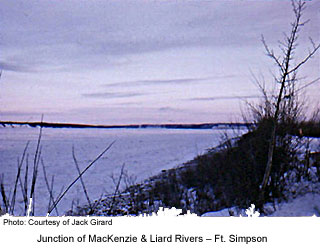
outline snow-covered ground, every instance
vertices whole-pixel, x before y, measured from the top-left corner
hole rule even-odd
[[[312,216],[316,216],[320,217],[320,193],[307,193],[297,197],[286,202],[279,203],[275,205],[275,211],[271,205],[267,206],[272,213],[266,216],[273,217],[289,217]],[[209,212],[202,215],[204,217],[229,217],[230,215],[239,216],[239,215],[246,216],[245,209],[239,211],[234,208],[229,209],[224,209],[219,211],[213,212]]]
[[[276,211],[269,216],[311,216],[315,215],[319,217],[320,217],[320,194],[308,193],[304,195],[303,195],[284,203],[278,204],[276,207]]]
[[[83,177],[85,183],[91,199],[97,199],[104,193],[113,192],[115,186],[110,178],[111,174],[118,174],[123,164],[130,175],[136,176],[136,183],[160,172],[164,169],[169,169],[192,159],[197,155],[203,153],[209,148],[218,145],[224,130],[178,130],[156,129],[58,129],[44,128],[41,143],[41,156],[45,164],[49,181],[54,174],[54,191],[56,196],[64,188],[70,184],[77,175],[77,171],[72,156],[72,147],[73,145],[81,171],[105,148],[113,141],[117,141],[111,148]],[[26,142],[30,141],[28,152],[29,170],[31,170],[39,132],[38,128],[19,127],[21,128],[0,128],[0,174],[4,174],[4,181],[7,188],[12,188],[16,176],[18,159],[21,158]],[[45,215],[47,208],[49,197],[43,177],[42,167],[40,164],[37,183],[35,203],[37,215]],[[80,204],[85,202],[81,185],[79,181],[68,193],[59,205],[60,214],[69,209],[73,200],[79,200]],[[17,211],[23,211],[18,206]],[[24,176],[25,164],[22,175]],[[21,199],[21,191],[18,195]],[[229,131],[231,135],[235,132]]]

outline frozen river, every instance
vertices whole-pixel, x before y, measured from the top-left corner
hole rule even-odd
[[[99,160],[84,174],[83,178],[91,199],[96,199],[103,194],[112,192],[115,186],[111,178],[112,174],[118,175],[123,165],[125,165],[125,170],[139,182],[158,173],[162,170],[172,168],[203,153],[209,148],[218,144],[224,131],[220,130],[190,130],[150,129],[59,129],[45,128],[42,135],[41,146],[41,156],[45,165],[49,181],[54,174],[54,190],[55,196],[77,177],[77,171],[72,156],[72,147],[74,147],[80,170],[82,170],[113,141],[115,142],[108,152]],[[18,161],[21,157],[27,142],[30,141],[27,151],[28,155],[29,171],[33,166],[33,160],[40,128],[19,127],[21,128],[0,128],[0,174],[4,175],[4,180],[8,193],[13,187],[18,165]],[[36,215],[46,215],[49,197],[43,177],[42,165],[40,165],[36,188]],[[59,204],[60,213],[70,209],[72,200],[81,204],[86,202],[79,180]],[[17,205],[17,214],[22,211],[22,205],[20,200]],[[24,175],[26,162],[24,162],[22,175]],[[20,188],[17,195],[21,198]]]

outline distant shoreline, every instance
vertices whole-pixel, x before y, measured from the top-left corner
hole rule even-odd
[[[155,128],[174,129],[224,129],[245,128],[253,125],[250,123],[210,123],[188,124],[138,124],[116,125],[106,125],[84,124],[62,123],[38,122],[27,122],[5,121],[0,121],[0,126],[4,127],[13,126],[20,126],[24,125],[32,127],[55,128],[89,128],[112,129],[120,129],[124,128],[133,129]]]

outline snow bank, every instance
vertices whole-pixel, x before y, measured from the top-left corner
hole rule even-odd
[[[275,211],[271,204],[265,205],[266,209],[270,210],[273,209],[273,212],[266,216],[271,217],[291,217],[312,216],[316,216],[320,217],[320,194],[314,193],[308,193],[299,197],[289,200],[291,201],[279,203],[275,205]],[[222,217],[239,216],[241,215],[246,217],[244,209],[238,211],[234,208],[224,209],[219,211],[203,213],[202,217]]]
[[[269,215],[270,216],[276,216],[280,217],[281,216],[285,217],[286,216],[290,217],[297,216],[295,217],[302,216],[311,216],[315,215],[319,217],[320,217],[320,194],[312,193],[308,193],[306,194],[298,197],[289,201],[290,202],[281,203],[276,206],[276,211]]]

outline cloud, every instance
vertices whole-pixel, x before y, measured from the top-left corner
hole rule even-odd
[[[82,66],[92,67],[97,65],[110,66],[117,64],[117,59],[121,59],[129,55],[133,55],[185,48],[195,48],[209,47],[213,48],[244,47],[252,44],[260,47],[260,33],[264,33],[268,39],[272,35],[275,25],[265,20],[276,21],[277,30],[283,30],[280,24],[287,24],[288,15],[284,13],[282,6],[288,8],[290,14],[290,5],[276,1],[246,4],[241,1],[222,2],[218,1],[175,1],[163,3],[155,1],[85,1],[81,4],[75,4],[71,1],[58,1],[44,0],[40,1],[32,0],[25,1],[21,0],[3,0],[0,11],[0,23],[2,24],[0,49],[6,52],[8,56],[16,56],[19,60],[28,59],[33,66],[42,67],[41,63],[35,60],[44,61],[46,65],[57,65],[65,68],[70,65],[75,67]],[[12,70],[20,70],[15,66],[8,67]]]
[[[173,108],[168,106],[166,107],[160,107],[158,110],[158,111],[163,112],[178,112],[183,111],[183,110],[175,108]]]
[[[1,115],[4,116],[34,116],[36,115],[40,117],[38,118],[41,118],[41,114],[39,114],[35,112],[31,112],[17,111],[1,111]]]
[[[114,104],[117,106],[126,106],[124,107],[133,106],[141,105],[144,103],[140,102],[118,102]]]
[[[203,81],[208,79],[204,78],[187,78],[185,79],[170,79],[156,80],[158,79],[152,80],[142,80],[123,82],[119,82],[107,84],[103,85],[106,87],[130,87],[143,86],[160,85],[164,85],[181,84],[185,84]]]
[[[115,98],[124,98],[140,96],[144,95],[146,94],[140,93],[129,93],[131,92],[123,93],[119,93],[105,92],[102,92],[98,93],[90,93],[82,94],[83,97],[94,98],[106,98],[110,99]]]
[[[120,82],[105,84],[102,86],[109,87],[132,87],[143,86],[160,85],[158,86],[167,85],[171,85],[182,84],[180,85],[187,84],[193,84],[207,81],[212,80],[220,79],[233,78],[237,76],[235,75],[223,75],[225,76],[220,76],[204,78],[191,78],[171,79],[165,79],[159,80],[161,79],[147,80],[140,80],[134,81]]]
[[[31,70],[31,68],[27,66],[21,64],[21,65],[16,64],[12,63],[8,63],[6,62],[0,61],[0,70],[6,71],[21,72],[30,72]]]
[[[266,16],[271,14],[264,10],[275,6],[264,3],[263,5],[253,4],[204,2],[198,3],[186,3],[182,1],[161,4],[153,1],[86,1],[82,4],[72,4],[73,1],[57,1],[53,4],[50,0],[37,1],[33,0],[27,1],[12,1],[4,0],[0,17],[0,22],[4,24],[1,31],[2,39],[2,44],[9,48],[25,48],[22,57],[28,55],[32,57],[32,52],[37,52],[36,56],[53,61],[67,61],[71,58],[81,59],[84,63],[89,56],[101,58],[162,51],[177,48],[190,47],[239,45],[239,41],[245,45],[256,42],[256,29],[265,30],[262,26],[265,22]],[[252,15],[254,15],[257,25],[252,23]],[[277,8],[279,12],[283,13],[281,8]],[[229,4],[230,8],[224,6]]]
[[[259,98],[262,96],[256,95],[246,95],[242,96],[217,96],[207,97],[191,98],[187,100],[194,101],[206,101],[223,100],[230,100],[247,99],[252,99]]]

